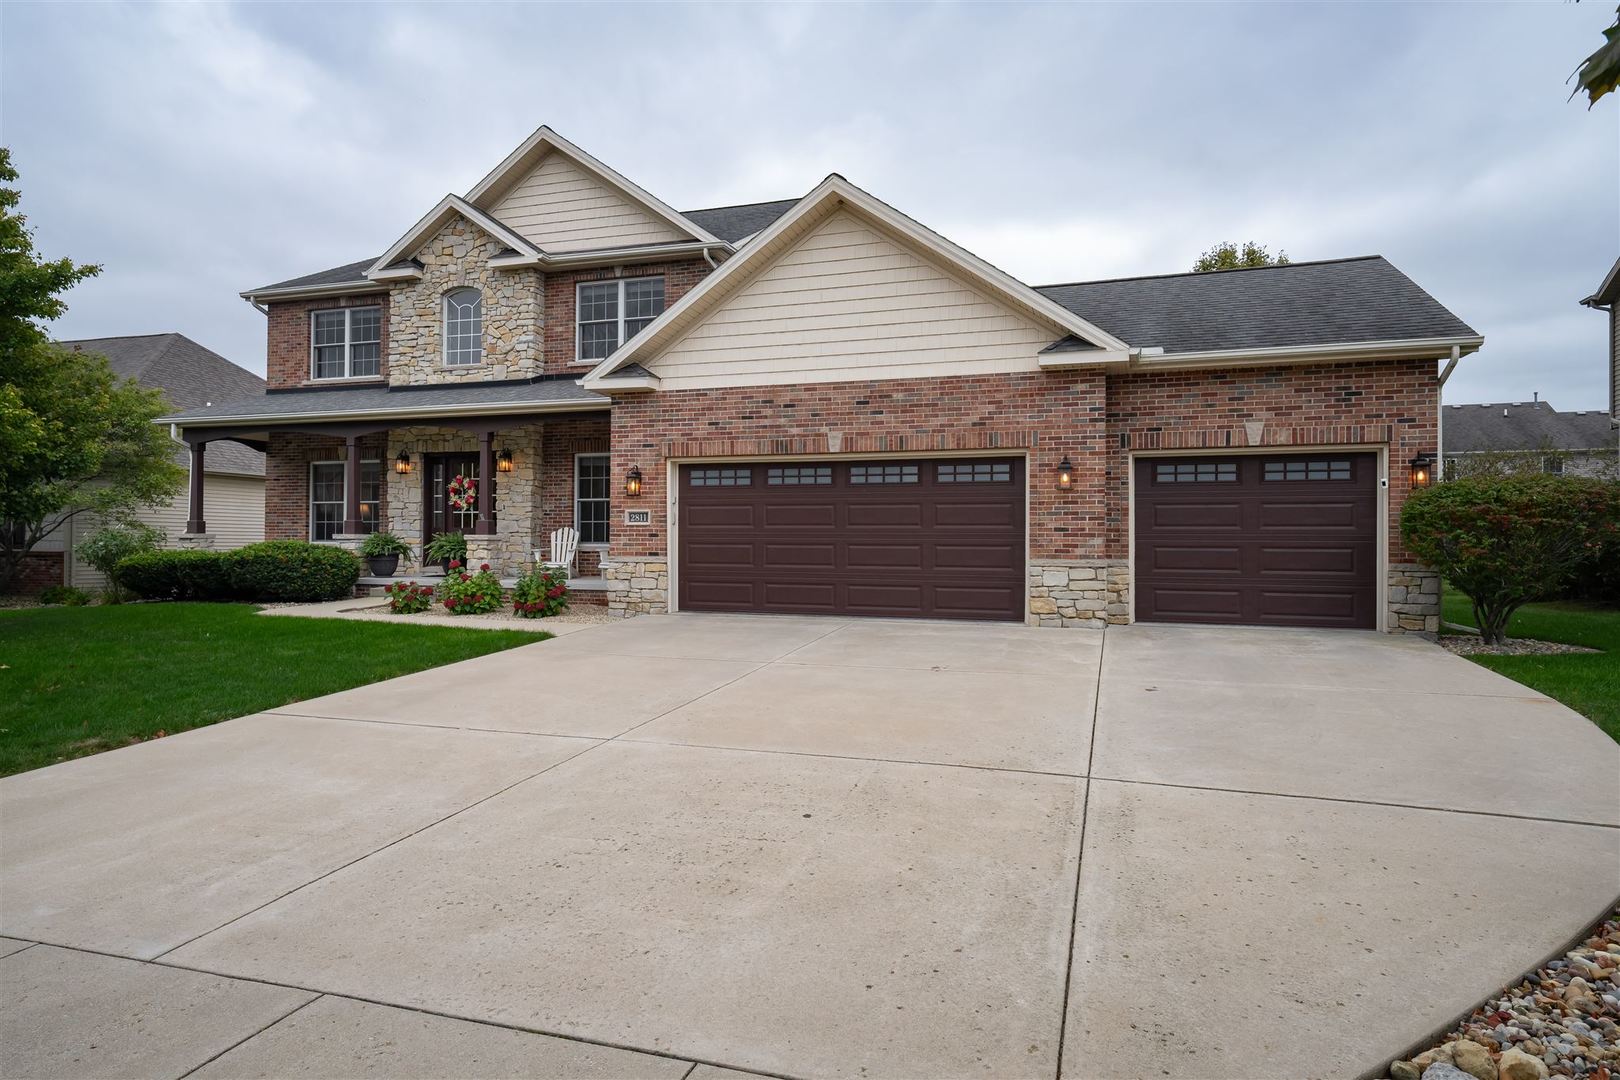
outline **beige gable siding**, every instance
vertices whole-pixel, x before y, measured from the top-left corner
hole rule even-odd
[[[265,482],[262,478],[211,474],[205,480],[204,504],[207,527],[214,537],[216,550],[233,549],[264,540],[264,502]],[[165,546],[177,547],[176,538],[185,531],[188,507],[184,491],[166,505],[144,509],[136,515],[138,519],[163,531],[167,539]],[[76,552],[68,571],[69,584],[92,591],[105,586],[104,576],[78,558]],[[72,523],[75,541],[95,530],[98,523],[80,518]]]
[[[489,211],[496,219],[548,252],[562,252],[677,241],[691,239],[587,173],[562,154],[552,152]]]
[[[894,241],[848,211],[839,211],[808,233],[806,237],[651,363],[665,389],[989,373],[1036,370],[1038,353],[1059,335],[1004,307]]]

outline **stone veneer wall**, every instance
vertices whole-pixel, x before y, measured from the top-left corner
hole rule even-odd
[[[543,276],[537,269],[492,270],[487,262],[506,247],[463,218],[456,217],[415,254],[424,267],[422,280],[394,287],[389,297],[388,372],[390,385],[419,385],[502,380],[535,376],[543,372]],[[443,295],[459,287],[474,287],[483,294],[483,364],[447,367],[442,356]]]
[[[1129,568],[1126,563],[1107,560],[1031,562],[1029,568],[1029,622],[1040,626],[1101,628],[1110,624],[1129,623]]]
[[[600,571],[607,584],[607,605],[611,613],[621,617],[668,612],[669,581],[668,562],[664,560],[619,560],[605,555],[600,562]]]
[[[1441,605],[1441,578],[1438,572],[1414,565],[1392,565],[1388,574],[1386,630],[1392,633],[1414,633],[1433,635],[1439,632]]]
[[[486,546],[492,569],[501,574],[514,575],[530,562],[537,543],[542,433],[537,424],[497,431],[496,447],[513,451],[514,471],[496,474],[496,532],[494,542]],[[448,452],[477,452],[480,442],[474,433],[446,428],[418,427],[390,430],[387,445],[386,495],[388,528],[412,546],[416,561],[420,565],[423,532],[424,454]],[[417,468],[403,476],[393,470],[392,463],[402,449],[409,452]]]

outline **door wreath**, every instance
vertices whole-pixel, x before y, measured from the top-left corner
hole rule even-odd
[[[463,512],[475,510],[477,501],[477,480],[458,473],[449,483],[447,489],[447,502],[454,511]]]

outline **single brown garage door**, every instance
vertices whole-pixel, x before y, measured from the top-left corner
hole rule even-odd
[[[1138,620],[1154,621],[1374,628],[1376,615],[1377,460],[1374,454],[1321,453],[1137,460],[1135,467],[1135,613]]]
[[[681,610],[869,615],[873,616],[1023,620],[1025,603],[1025,467],[1021,457],[966,460],[807,461],[680,466],[678,496],[678,603]]]

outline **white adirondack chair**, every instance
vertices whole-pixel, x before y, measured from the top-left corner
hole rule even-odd
[[[546,567],[563,569],[566,578],[572,578],[578,547],[579,532],[572,527],[565,527],[552,532],[550,539],[550,559],[545,559],[541,551],[534,551],[534,560]]]

